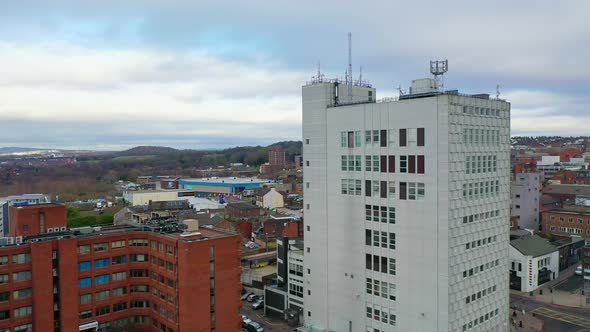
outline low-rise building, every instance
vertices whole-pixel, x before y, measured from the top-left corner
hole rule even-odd
[[[24,236],[28,236],[66,231],[66,207],[62,204],[48,203],[46,204],[41,204],[25,206],[14,206],[10,208],[11,221],[10,224],[10,235],[13,237]]]
[[[127,190],[123,192],[123,197],[129,206],[148,205],[152,201],[174,201],[179,200],[179,196],[178,191],[158,190]]]
[[[523,292],[529,292],[533,291],[543,284],[558,277],[559,273],[559,252],[557,247],[552,244],[547,240],[536,235],[523,237],[510,241],[510,249],[509,253],[510,265],[510,288],[516,290]],[[487,267],[483,265],[481,267],[467,272],[467,277],[486,269]]]
[[[226,207],[229,217],[235,219],[254,218],[260,216],[260,207],[256,205],[250,203],[242,202],[238,202],[236,203],[228,203]]]
[[[262,189],[255,191],[256,201],[256,205],[268,209],[284,207],[284,198],[283,194],[279,192],[274,188],[262,188]]]
[[[12,206],[21,206],[50,203],[51,201],[48,195],[42,194],[25,194],[21,195],[14,195],[0,198],[0,237],[9,235],[10,223],[10,213],[9,208]]]
[[[564,236],[568,236],[575,235],[590,238],[590,207],[582,206],[568,205],[561,208],[541,212],[542,225],[542,229],[545,234],[550,234]]]

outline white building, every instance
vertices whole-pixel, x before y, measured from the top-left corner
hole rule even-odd
[[[562,170],[577,171],[588,169],[589,162],[585,162],[584,158],[572,158],[567,162],[560,162],[560,156],[542,156],[540,161],[538,161],[536,166],[538,170],[543,172],[547,180],[552,177]]]
[[[514,175],[514,178],[511,184],[511,216],[515,216],[519,217],[519,227],[522,229],[526,229],[539,230],[540,221],[539,218],[539,205],[540,193],[539,188],[542,174],[538,173],[519,173]]]
[[[558,277],[559,273],[559,253],[558,248],[539,236],[534,235],[532,236],[527,236],[514,240],[510,241],[510,288],[524,292],[529,292],[533,291],[543,284]]]
[[[303,250],[289,250],[287,254],[288,256],[288,265],[287,274],[288,280],[287,284],[289,290],[288,294],[287,307],[293,309],[301,309],[303,312],[304,280],[303,276],[304,266],[304,255]]]
[[[375,102],[376,90],[367,84],[355,82],[352,86],[338,80],[313,80],[303,87],[303,130],[305,245],[305,278],[304,313],[305,325],[309,331],[481,331],[507,331],[509,301],[507,267],[508,263],[510,200],[510,103],[483,95],[471,96],[437,90],[435,80],[413,80],[411,93],[399,99]],[[484,270],[470,277],[466,272],[476,268]]]
[[[150,201],[172,201],[179,200],[179,190],[127,190],[123,192],[123,199],[131,206],[146,205],[150,203]]]

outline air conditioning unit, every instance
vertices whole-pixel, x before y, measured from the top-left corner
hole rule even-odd
[[[23,242],[23,236],[17,236],[16,239],[16,244],[22,244]]]
[[[53,233],[54,232],[54,228],[49,228],[47,229],[48,233]]]
[[[64,226],[60,228],[60,231],[64,232],[67,231],[67,227],[65,226]]]
[[[6,240],[7,240],[7,244],[9,245],[13,245],[14,243],[14,238],[12,237],[7,237]]]

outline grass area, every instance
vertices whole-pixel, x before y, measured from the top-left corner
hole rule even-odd
[[[122,208],[118,206],[114,206],[116,207],[105,208],[102,214],[99,214],[99,212],[94,210],[87,210],[81,211],[74,207],[68,207],[68,227],[72,228],[79,227],[99,225],[112,224],[114,218],[114,214]]]
[[[89,226],[112,224],[113,222],[113,215],[104,214],[99,216],[87,216],[72,218],[68,219],[68,227],[71,228]]]
[[[105,208],[102,215],[113,215],[121,209],[123,207],[116,206],[112,206],[114,207]],[[79,214],[80,217],[91,216],[97,216],[99,215],[97,211],[93,210],[86,210],[84,211],[80,211]]]

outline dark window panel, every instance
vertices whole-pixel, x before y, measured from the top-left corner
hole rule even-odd
[[[409,163],[408,167],[409,173],[416,173],[416,156],[412,155],[410,155],[408,159],[408,163]]]
[[[372,188],[371,185],[371,180],[365,180],[365,194],[367,197],[371,197]]]
[[[424,128],[417,128],[417,146],[424,146],[425,142],[425,132]]]
[[[395,156],[389,156],[389,167],[388,171],[391,173],[395,173]]]
[[[399,132],[399,144],[402,148],[403,147],[407,146],[407,129],[400,129]]]
[[[425,172],[425,160],[423,155],[419,155],[418,157],[417,155],[417,173],[420,174],[424,174]]]
[[[387,145],[387,130],[380,130],[380,146],[382,147],[386,147]]]
[[[406,182],[400,182],[399,191],[399,196],[400,200],[406,200],[407,190],[407,186]]]
[[[380,172],[385,173],[387,172],[387,156],[382,155],[381,157],[380,155]]]

